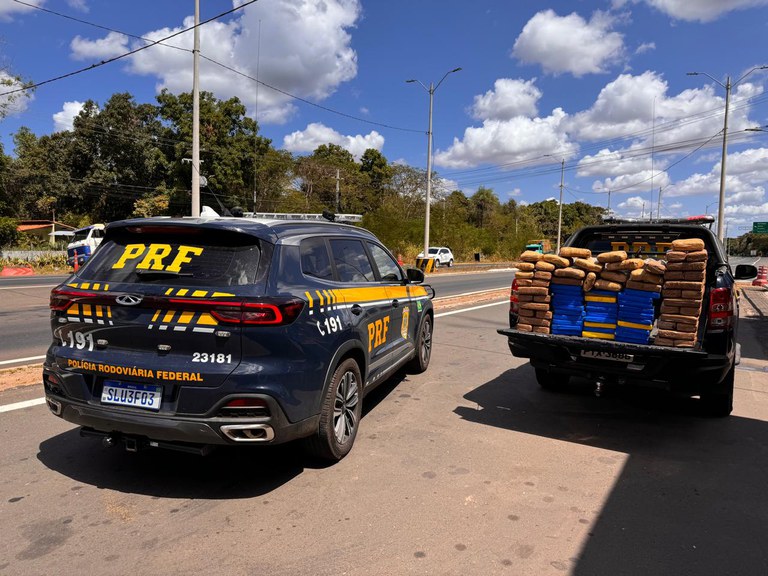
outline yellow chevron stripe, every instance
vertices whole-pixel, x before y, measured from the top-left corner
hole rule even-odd
[[[313,299],[310,293],[307,291],[305,294],[308,300],[309,308],[312,309],[313,305]]]
[[[207,291],[197,290],[192,293],[192,297],[203,297],[207,295],[208,293]]]
[[[218,292],[213,292],[211,296],[211,297],[215,298],[222,297],[233,297],[236,295],[232,293]]]
[[[218,323],[214,317],[210,314],[206,312],[201,313],[196,323],[196,324],[201,325],[218,325]]]
[[[152,322],[156,322],[162,311],[160,310],[156,310],[156,311],[152,318]]]
[[[165,295],[167,296],[172,295],[174,289],[172,288],[170,288],[166,290]]]
[[[82,307],[82,314],[85,316],[91,316],[92,314],[92,306],[87,304],[83,304]]]
[[[183,324],[189,324],[194,316],[194,312],[184,311],[180,314],[179,320],[178,318],[178,323]]]
[[[174,310],[169,310],[164,316],[162,321],[165,323],[171,322],[173,319],[175,312]]]
[[[179,289],[176,294],[178,296],[184,296],[188,294],[189,290],[187,289]]]

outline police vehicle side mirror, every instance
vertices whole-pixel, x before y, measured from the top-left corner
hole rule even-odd
[[[406,277],[410,283],[422,283],[425,278],[424,272],[422,270],[415,268],[406,268]]]
[[[753,278],[757,276],[758,271],[756,267],[752,265],[737,265],[734,274],[734,279],[738,280],[749,279]]]

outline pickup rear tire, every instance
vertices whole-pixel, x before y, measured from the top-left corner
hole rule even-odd
[[[546,390],[559,390],[566,386],[570,380],[570,376],[567,374],[551,372],[541,368],[535,368],[535,372],[537,381],[541,387]]]
[[[700,398],[703,414],[710,417],[726,417],[731,414],[733,407],[733,400],[735,373],[735,363],[725,377],[712,391],[700,394]]]

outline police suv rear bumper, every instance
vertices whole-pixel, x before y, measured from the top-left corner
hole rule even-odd
[[[46,402],[53,413],[67,421],[83,427],[86,434],[133,438],[144,446],[173,448],[159,443],[179,443],[200,445],[279,444],[310,435],[318,429],[319,415],[294,423],[289,422],[275,400],[267,395],[258,396],[269,406],[269,416],[249,418],[239,417],[185,417],[169,416],[153,413],[138,413],[135,408],[127,410],[80,402],[46,391]]]

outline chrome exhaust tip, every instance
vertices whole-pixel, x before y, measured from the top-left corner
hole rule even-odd
[[[52,413],[58,416],[61,415],[62,409],[62,404],[59,402],[50,398],[46,398],[46,402],[48,406]]]
[[[268,442],[274,439],[274,430],[269,424],[239,424],[237,425],[225,425],[220,427],[221,432],[230,439],[236,442]]]

